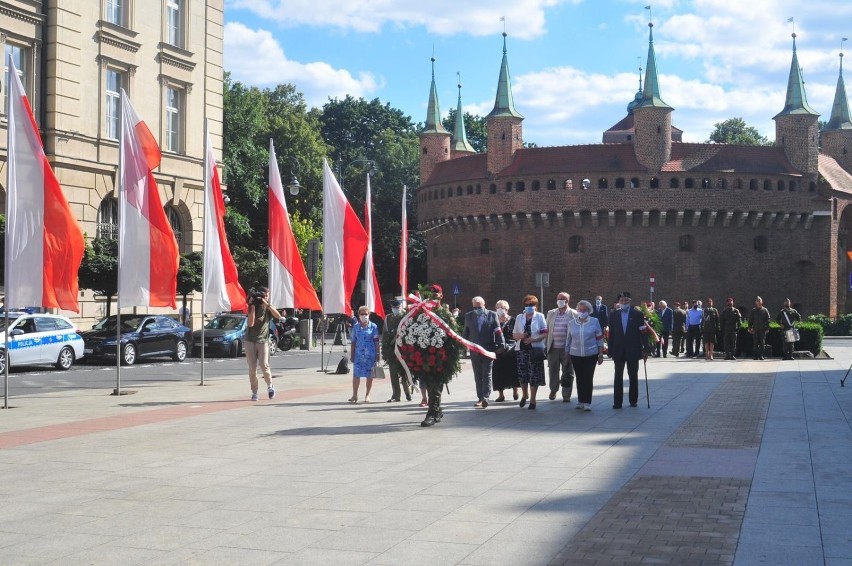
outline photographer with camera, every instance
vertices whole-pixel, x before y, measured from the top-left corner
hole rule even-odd
[[[247,299],[248,309],[247,331],[245,337],[245,351],[252,394],[251,401],[258,401],[258,381],[256,373],[259,364],[268,388],[268,397],[272,400],[275,396],[275,390],[272,384],[269,362],[270,319],[280,320],[280,313],[269,304],[269,289],[265,287],[254,287],[249,290]]]

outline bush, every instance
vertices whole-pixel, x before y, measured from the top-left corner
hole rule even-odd
[[[795,350],[809,350],[816,356],[822,352],[823,328],[820,324],[809,321],[799,323],[797,327],[800,333],[800,340],[796,343]],[[770,321],[770,329],[766,339],[766,344],[772,346],[772,356],[782,356],[784,339],[780,324]],[[753,356],[753,335],[749,334],[746,323],[743,323],[738,333],[737,340],[737,350],[742,355]]]
[[[808,316],[806,322],[819,324],[823,330],[823,336],[852,336],[852,314],[845,314],[833,319],[821,314]]]

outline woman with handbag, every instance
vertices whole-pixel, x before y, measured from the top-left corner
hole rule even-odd
[[[790,299],[784,299],[783,308],[776,317],[776,322],[781,326],[783,342],[783,360],[793,360],[793,353],[795,345],[799,338],[798,331],[795,327],[796,323],[801,322],[801,317],[797,310],[792,308]]]
[[[495,306],[500,327],[506,341],[505,345],[497,349],[497,357],[493,364],[492,373],[492,380],[493,388],[499,395],[495,402],[505,402],[504,389],[511,388],[513,392],[513,399],[518,400],[518,389],[520,385],[518,378],[518,373],[514,339],[513,335],[515,320],[509,313],[510,306],[506,300],[498,300]]]
[[[524,312],[516,318],[512,336],[516,342],[518,377],[523,393],[519,406],[523,408],[529,398],[529,409],[533,411],[536,407],[536,396],[538,387],[546,385],[544,370],[545,350],[545,341],[547,337],[547,323],[544,315],[536,310],[539,302],[536,296],[528,295],[523,299]]]
[[[379,335],[377,325],[369,321],[370,309],[362,305],[358,310],[358,318],[351,331],[351,337],[350,360],[353,364],[353,394],[349,402],[358,403],[358,391],[361,379],[366,379],[366,389],[364,401],[369,404],[373,378],[373,368],[379,360],[378,353]]]

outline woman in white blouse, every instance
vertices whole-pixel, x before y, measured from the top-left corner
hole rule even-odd
[[[574,368],[579,402],[575,409],[590,411],[593,387],[593,379],[596,367],[603,363],[603,334],[599,321],[590,315],[592,311],[592,306],[590,302],[583,300],[576,305],[577,317],[569,320],[566,344],[566,350],[570,356]]]

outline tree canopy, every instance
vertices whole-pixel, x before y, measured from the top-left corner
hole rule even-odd
[[[760,133],[756,128],[747,125],[742,118],[731,118],[722,122],[716,123],[713,131],[710,135],[708,142],[722,143],[740,145],[771,145],[771,141]]]

